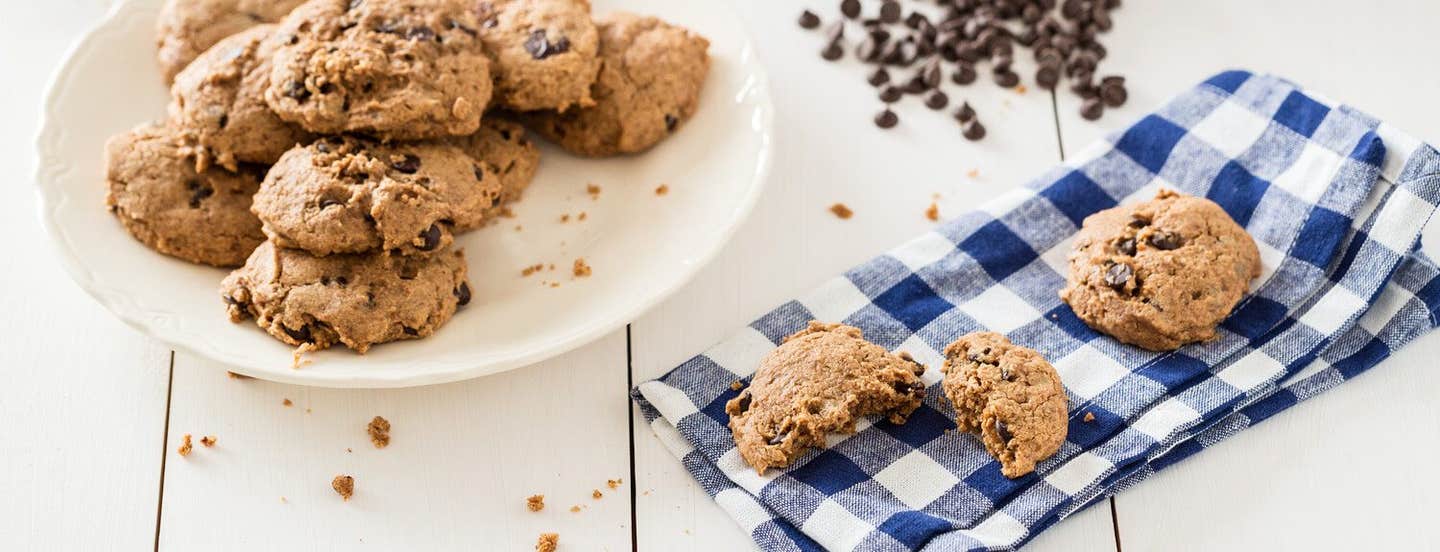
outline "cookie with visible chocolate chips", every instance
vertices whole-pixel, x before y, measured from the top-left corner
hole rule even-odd
[[[945,348],[944,376],[942,385],[948,398],[955,408],[957,425],[960,431],[978,434],[986,450],[1001,462],[1001,473],[1011,479],[1033,472],[1036,463],[1056,454],[1067,436],[1068,400],[1058,373],[1044,357],[1034,350],[1013,344],[1003,335],[991,332],[978,332],[962,336]]]
[[[808,328],[786,338],[782,344],[763,359],[749,386],[725,406],[736,445],[742,458],[760,473],[771,467],[785,467],[812,448],[824,445],[826,436],[831,433],[855,433],[857,421],[863,416],[882,415],[894,423],[903,423],[921,403],[927,389],[919,377],[926,368],[903,353],[895,354],[864,339],[861,330],[855,327],[811,321]]]
[[[271,38],[275,25],[257,26],[224,39],[202,54],[176,77],[171,89],[172,100],[169,106],[171,125],[178,129],[182,138],[193,148],[201,171],[213,161],[232,171],[242,162],[270,165],[294,145],[310,142],[309,135],[297,126],[283,121],[270,110],[262,98],[270,78],[270,60],[275,45]]]
[[[386,144],[357,137],[328,137],[287,152],[269,172],[255,197],[253,210],[263,223],[266,235],[283,247],[301,249],[317,255],[385,250],[407,255],[426,254],[445,248],[453,241],[452,232],[462,222],[472,228],[501,194],[501,177],[490,165],[478,162],[452,144],[432,142]]]
[[[310,0],[281,21],[276,32],[277,47],[265,101],[282,118],[318,134],[361,133],[385,140],[414,140],[475,133],[492,91],[490,63],[478,36],[478,20],[472,2],[457,0]]]
[[[692,116],[698,105],[700,93],[709,70],[708,40],[698,34],[656,18],[624,13],[614,13],[595,21],[600,33],[599,52],[602,67],[590,92],[596,104],[592,107],[571,109],[565,112],[540,111],[525,113],[525,123],[541,135],[578,155],[599,157],[644,151],[666,138]]]
[[[160,12],[157,22],[157,57],[164,80],[167,84],[199,55],[223,39],[257,25],[277,22],[305,0],[167,0]]]
[[[494,99],[497,106],[519,111],[547,109],[563,112],[574,106],[585,107],[593,105],[590,89],[599,68],[597,31],[590,18],[590,6],[588,0],[490,0],[478,2],[481,23],[480,36],[491,58],[495,82]]]
[[[241,172],[233,173],[216,167],[197,172],[194,160],[186,155],[173,130],[162,126],[146,125],[109,139],[106,148],[108,194],[106,200],[108,207],[131,235],[155,251],[192,262],[223,267],[238,266],[264,238],[259,220],[250,211],[252,196],[260,186],[263,168],[243,167]]]
[[[528,138],[524,126],[491,112],[482,122],[480,130],[472,135],[454,139],[453,143],[491,172],[499,175],[500,194],[495,204],[483,212],[479,218],[461,218],[456,221],[457,229],[463,231],[496,220],[504,209],[519,200],[533,179],[538,166],[540,153],[533,141]]]
[[[1216,326],[1229,315],[1262,269],[1257,247],[1252,238],[1218,205],[1209,200],[1162,189],[1152,201],[1100,211],[1085,219],[1070,255],[1068,283],[1059,295],[1079,317],[1094,329],[1129,344],[1158,352],[1214,338]]]
[[[363,353],[376,344],[399,340],[424,338],[433,334],[472,298],[462,252],[450,251],[425,257],[403,256],[384,252],[320,257],[296,250],[280,248],[268,241],[257,247],[246,263],[223,280],[220,291],[232,322],[254,317],[258,326],[279,340],[309,350],[323,349],[338,343]]]

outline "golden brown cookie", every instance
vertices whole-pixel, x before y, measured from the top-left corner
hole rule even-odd
[[[708,40],[686,29],[655,18],[625,13],[613,13],[596,21],[600,34],[599,52],[601,68],[591,93],[596,105],[587,108],[571,109],[563,113],[539,111],[526,114],[526,123],[544,137],[579,155],[598,157],[645,151],[667,137],[692,116],[698,106],[699,96],[709,69]]]
[[[172,100],[169,107],[171,125],[180,130],[180,135],[194,150],[201,171],[213,161],[232,171],[242,162],[273,165],[285,151],[298,144],[310,142],[309,135],[297,126],[283,121],[270,110],[263,100],[264,90],[268,87],[274,43],[269,40],[275,25],[258,25],[224,39],[202,54],[175,78],[171,91]]]
[[[259,327],[283,342],[316,351],[340,343],[363,354],[374,344],[430,336],[471,299],[463,255],[458,251],[447,251],[427,257],[401,256],[384,252],[319,257],[297,250],[279,248],[269,240],[257,248],[244,265],[227,276],[221,284],[221,293],[232,322],[253,317]]]
[[[979,332],[964,335],[946,347],[943,385],[946,395],[955,407],[958,427],[961,431],[978,434],[987,451],[1002,463],[1001,473],[1011,479],[1033,472],[1036,463],[1049,457],[1059,450],[1067,434],[1068,401],[1058,373],[1038,352],[1012,343],[1000,333]]]
[[[280,117],[321,135],[355,131],[385,140],[413,140],[474,133],[493,90],[489,63],[479,38],[479,24],[473,2],[461,0],[309,0],[280,22],[276,34],[278,45],[265,100]]]
[[[194,159],[186,155],[173,129],[147,124],[110,139],[106,147],[108,193],[106,202],[111,211],[133,236],[156,251],[192,262],[224,267],[239,266],[254,248],[265,240],[259,221],[250,211],[252,197],[260,185],[263,169],[248,166],[236,174],[217,167],[197,172]]]
[[[811,448],[823,445],[828,433],[854,433],[860,417],[882,414],[895,423],[902,423],[920,404],[925,395],[925,386],[918,377],[926,368],[905,354],[894,354],[864,339],[861,330],[855,327],[811,321],[808,328],[786,338],[782,344],[763,359],[748,388],[726,404],[730,428],[740,454],[761,475],[767,468],[787,466]]]
[[[496,220],[504,209],[519,200],[533,179],[538,166],[540,153],[534,142],[527,137],[525,127],[493,112],[483,120],[479,131],[469,136],[457,138],[450,141],[492,172],[500,176],[500,195],[494,205],[484,211],[479,218],[469,217],[456,220],[457,230],[462,231]]]
[[[194,59],[224,38],[254,26],[278,21],[305,0],[167,0],[162,8],[157,21],[157,56],[164,80],[167,84]]]
[[[1085,219],[1069,258],[1068,284],[1059,294],[1081,320],[1093,328],[1120,341],[1154,351],[1169,350],[1215,337],[1215,327],[1232,311],[1262,269],[1255,241],[1213,201],[1162,189],[1152,201],[1100,211]]]
[[[597,31],[591,20],[589,0],[483,0],[478,3],[481,22],[481,38],[491,59],[495,79],[494,102],[500,107],[520,111],[547,109],[564,112],[572,106],[593,106],[590,89],[599,68]]]

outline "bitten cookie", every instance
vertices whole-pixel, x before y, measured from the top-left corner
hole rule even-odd
[[[946,395],[955,407],[958,428],[962,431],[978,434],[988,452],[1002,463],[1001,473],[1011,479],[1033,472],[1036,463],[1049,457],[1059,450],[1067,434],[1067,397],[1057,372],[1038,352],[1013,344],[1000,333],[980,332],[964,335],[946,347],[943,385]]]
[[[492,60],[491,68],[495,76],[494,100],[498,106],[519,111],[546,109],[564,112],[572,106],[593,106],[590,89],[599,68],[597,30],[591,20],[589,0],[483,0],[478,3],[481,22],[481,38]]]
[[[478,20],[472,3],[460,0],[312,0],[297,8],[280,23],[275,35],[279,43],[265,100],[281,118],[323,135],[354,131],[386,140],[412,140],[474,133],[493,90],[489,63],[478,37]]]
[[[160,12],[157,23],[157,56],[164,80],[167,84],[194,59],[224,38],[260,24],[277,22],[305,0],[167,0]]]
[[[253,209],[264,224],[264,233],[282,247],[300,249],[318,255],[386,250],[408,255],[435,251],[450,245],[457,221],[474,222],[501,194],[500,176],[488,165],[477,162],[453,145],[430,142],[384,144],[356,137],[328,137],[287,152],[269,172],[255,197]]]
[[[767,468],[787,466],[812,447],[823,446],[827,433],[854,433],[859,417],[880,414],[895,423],[903,423],[920,404],[925,394],[925,386],[919,378],[925,368],[904,353],[894,354],[863,339],[861,330],[855,327],[811,321],[808,328],[786,338],[785,342],[763,359],[749,387],[725,405],[730,427],[740,455],[762,475]]]
[[[1094,329],[1126,343],[1154,351],[1169,350],[1215,337],[1215,328],[1241,300],[1251,280],[1259,276],[1262,267],[1254,240],[1213,201],[1162,189],[1152,201],[1100,211],[1086,218],[1070,255],[1068,285],[1059,294],[1081,320]]]
[[[271,57],[275,44],[269,40],[275,27],[267,24],[254,27],[224,39],[202,54],[175,78],[171,91],[172,99],[169,109],[171,125],[177,128],[185,142],[192,145],[201,171],[213,161],[233,171],[242,162],[272,165],[286,151],[298,144],[309,142],[309,136],[303,130],[278,118],[263,101],[263,94],[269,83]]]
[[[221,293],[232,322],[252,317],[262,329],[287,344],[318,350],[340,343],[361,353],[378,343],[430,336],[472,298],[462,253],[455,250],[427,257],[400,256],[382,252],[367,254],[319,257],[300,251],[280,248],[270,241],[257,247],[244,266],[228,275],[221,284]]]
[[[108,192],[106,202],[110,210],[134,237],[156,251],[192,262],[224,267],[240,266],[251,251],[264,240],[259,220],[250,212],[251,198],[261,184],[261,169],[245,166],[241,172],[233,173],[216,168],[197,173],[194,160],[184,154],[173,131],[164,127],[148,125],[111,138],[106,147]]]
[[[576,154],[597,157],[644,151],[667,137],[694,114],[709,67],[708,40],[690,31],[655,18],[615,12],[597,21],[600,37],[601,70],[591,92],[596,104],[588,108],[572,109],[562,113],[543,111],[526,113],[526,123],[541,135]]]
[[[472,135],[455,139],[452,142],[481,164],[499,175],[500,181],[500,196],[495,204],[483,212],[479,219],[462,218],[456,220],[457,230],[464,231],[495,220],[507,206],[519,200],[533,179],[538,166],[540,154],[539,149],[527,136],[524,126],[491,113],[483,120],[479,131]]]

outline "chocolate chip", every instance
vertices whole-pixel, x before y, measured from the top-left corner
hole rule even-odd
[[[450,28],[459,30],[473,37],[478,36],[477,30],[463,24],[456,20],[452,19],[448,22]]]
[[[861,4],[859,0],[842,0],[840,7],[841,12],[846,18],[853,19],[857,18],[861,12]]]
[[[880,67],[875,69],[868,78],[867,81],[873,86],[877,86],[888,83],[890,80],[890,74],[882,67]]]
[[[739,394],[739,402],[737,405],[738,414],[743,414],[750,408],[752,400],[751,396],[748,391]]]
[[[433,224],[419,235],[423,239],[423,243],[416,248],[421,251],[430,251],[436,249],[440,243],[442,234],[438,224]]]
[[[1052,66],[1041,66],[1037,71],[1035,77],[1036,84],[1041,88],[1048,90],[1052,90],[1057,86],[1060,76],[1059,70]]]
[[[678,124],[679,121],[678,118],[670,114],[666,114],[664,117],[665,126],[668,132],[673,132]]]
[[[1173,250],[1183,246],[1183,238],[1177,234],[1169,231],[1160,230],[1155,232],[1150,235],[1148,240],[1151,246],[1161,250]]]
[[[899,100],[903,94],[901,90],[894,86],[887,86],[881,90],[879,94],[879,99],[885,103],[893,103]]]
[[[813,12],[807,9],[804,9],[799,17],[798,22],[799,26],[805,29],[813,29],[818,27],[821,22],[820,18]]]
[[[1012,381],[1011,374],[1008,369],[1003,366],[999,367],[1000,378],[1005,381]]]
[[[473,165],[473,172],[475,177],[477,181],[483,181],[485,178],[485,173],[482,167],[478,165]]]
[[[1120,263],[1109,266],[1104,275],[1104,280],[1107,285],[1117,289],[1123,288],[1126,283],[1130,281],[1133,275],[1133,270],[1128,264]]]
[[[406,335],[411,336],[418,336],[419,334],[418,330],[407,326],[402,326],[402,330]]]
[[[844,54],[843,48],[836,42],[830,42],[821,52],[821,57],[828,61],[835,61],[841,59]]]
[[[329,198],[324,198],[319,203],[319,209],[325,209],[334,206],[339,206],[344,204],[340,201]]]
[[[766,442],[770,445],[778,445],[784,442],[789,433],[778,433]]]
[[[293,330],[281,323],[280,327],[283,332],[293,340],[302,343],[309,343],[313,342],[313,339],[309,325],[302,326],[299,330]]]
[[[421,165],[421,160],[417,155],[406,153],[401,160],[391,162],[391,167],[396,170],[404,174],[412,174],[417,173]]]
[[[887,108],[875,116],[874,122],[879,128],[886,129],[892,128],[898,124],[898,116],[891,110]]]
[[[945,108],[948,104],[948,96],[939,90],[936,90],[929,95],[926,100],[925,105],[931,109],[938,110]]]
[[[289,97],[298,101],[303,101],[309,97],[310,93],[306,88],[303,82],[291,80],[286,84],[284,92],[285,96]]]
[[[942,77],[942,73],[939,59],[933,59],[924,65],[918,73],[917,76],[921,78],[926,87],[932,89],[938,87],[941,83]]]
[[[963,85],[967,85],[972,83],[976,80],[978,76],[977,72],[972,65],[961,63],[952,75],[952,81],[957,84]]]
[[[976,141],[983,139],[986,134],[986,128],[976,119],[972,119],[962,123],[962,134],[967,140]]]
[[[1007,425],[1002,421],[997,418],[995,421],[994,426],[995,432],[1002,442],[1007,443],[1013,438],[1013,436],[1008,429]]]
[[[219,117],[217,122],[219,127],[223,129],[228,125],[228,114],[221,114]]]
[[[1129,227],[1134,228],[1142,228],[1147,226],[1151,223],[1148,219],[1137,215],[1132,215],[1132,219],[1128,224]]]
[[[895,392],[899,394],[913,396],[923,398],[926,393],[926,388],[924,384],[918,381],[908,383],[902,382],[894,382],[892,386]]]
[[[537,29],[532,31],[526,40],[523,44],[524,49],[536,60],[541,60],[553,55],[563,53],[569,49],[569,44],[568,39],[562,38],[556,41],[549,41],[545,29]]]
[[[1116,249],[1121,253],[1128,256],[1134,256],[1136,253],[1136,244],[1134,238],[1127,238],[1122,240],[1116,244]]]
[[[348,278],[344,276],[339,276],[335,278],[336,284],[341,287],[347,286],[349,282]]]
[[[1092,121],[1097,120],[1102,116],[1104,107],[1101,101],[1097,97],[1084,100],[1080,109],[1080,114],[1084,119]]]
[[[453,293],[457,298],[457,306],[463,306],[468,304],[472,298],[471,294],[471,290],[467,282],[461,282],[459,286],[454,289]]]
[[[922,75],[916,74],[903,85],[902,89],[905,93],[912,94],[919,94],[925,92],[930,88],[926,83]]]
[[[417,26],[409,29],[406,34],[406,39],[413,40],[426,41],[435,39],[437,35],[434,30],[427,26]]]
[[[191,188],[191,196],[189,200],[189,206],[192,208],[196,208],[200,207],[202,200],[206,199],[214,194],[214,189],[210,187],[197,184],[195,187]]]
[[[883,23],[892,24],[898,22],[901,17],[902,8],[898,1],[894,0],[884,0],[881,5],[879,12],[879,18]]]
[[[993,74],[995,82],[1002,87],[1007,88],[1013,88],[1020,83],[1020,77],[1015,72],[1008,69],[1004,70]]]
[[[838,20],[827,26],[824,32],[827,43],[836,44],[844,37],[845,26],[843,21],[838,21]]]
[[[873,34],[865,38],[857,47],[855,51],[856,58],[862,61],[872,63],[880,60],[883,41],[877,40]]]
[[[963,123],[975,119],[976,113],[968,102],[963,101],[959,108],[954,114],[955,119]]]
[[[1103,80],[1099,88],[1100,97],[1107,106],[1114,107],[1118,107],[1124,104],[1128,98],[1128,93],[1123,84],[1123,80],[1106,82],[1111,78],[1107,77],[1107,79]]]

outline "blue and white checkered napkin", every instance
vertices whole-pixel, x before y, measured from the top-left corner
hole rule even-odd
[[[1059,520],[1286,408],[1346,381],[1440,323],[1440,270],[1418,251],[1418,234],[1440,201],[1440,153],[1386,124],[1277,78],[1233,71],[1216,75],[1157,111],[1020,189],[870,261],[773,311],[665,376],[638,386],[633,395],[658,435],[724,509],[766,550],[1008,550],[1019,546]],[[1265,271],[1213,341],[1159,354],[1124,345],[1088,329],[1058,298],[1071,239],[1084,217],[1103,208],[1150,198],[1160,186],[1211,198],[1243,225],[1259,244]],[[787,469],[756,476],[735,451],[723,405],[737,394],[728,385],[751,374],[762,356],[811,319],[846,322],[883,347],[908,351],[927,366],[928,398],[904,425],[867,420],[856,435],[836,437]],[[1007,480],[974,436],[951,431],[953,412],[938,384],[944,345],[967,331],[996,330],[1052,359],[1070,395],[1068,442],[1031,475]]]

